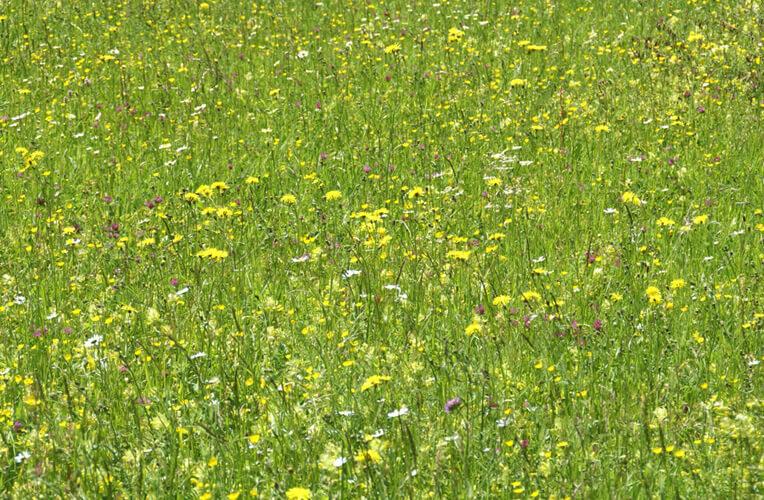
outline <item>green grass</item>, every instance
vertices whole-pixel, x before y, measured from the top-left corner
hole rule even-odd
[[[764,243],[764,5],[755,1],[551,2],[349,0],[249,2],[0,0],[0,489],[10,498],[536,498],[751,498],[764,496],[762,348]]]

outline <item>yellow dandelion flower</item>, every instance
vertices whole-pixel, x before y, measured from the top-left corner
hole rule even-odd
[[[293,487],[286,492],[286,498],[289,500],[310,500],[312,497],[311,491],[309,489],[300,487]]]
[[[286,194],[281,197],[281,202],[290,204],[294,204],[297,201],[295,196],[291,194]]]
[[[660,217],[656,222],[658,226],[669,227],[674,225],[675,221],[666,217]]]
[[[355,456],[355,461],[365,464],[371,464],[380,462],[382,458],[380,454],[376,450],[370,449],[361,452]]]
[[[392,44],[387,46],[384,50],[385,54],[389,54],[395,52],[397,52],[401,50],[401,45],[398,43],[394,43]]]
[[[708,216],[706,213],[705,215],[701,215],[694,218],[693,220],[693,224],[700,225],[700,224],[704,224],[707,222]]]
[[[367,378],[361,387],[361,391],[365,391],[371,388],[380,386],[384,381],[388,381],[392,378],[388,376],[373,375]]]
[[[459,260],[465,261],[469,259],[471,252],[469,251],[463,251],[453,250],[446,253],[446,257],[450,259]]]
[[[686,284],[684,280],[680,278],[679,279],[675,279],[671,281],[670,286],[671,289],[683,288]]]
[[[328,201],[337,200],[342,198],[342,195],[340,191],[336,190],[334,190],[327,192],[324,196],[324,198]]]
[[[409,199],[414,199],[412,198],[424,196],[424,192],[423,188],[419,187],[415,187],[409,191],[408,196]]]
[[[646,295],[651,304],[656,305],[660,304],[662,301],[662,296],[660,291],[657,287],[653,286],[649,286],[646,290]]]
[[[635,193],[629,191],[625,191],[621,196],[621,200],[625,203],[630,203],[636,205],[640,205],[641,201]]]
[[[227,257],[229,252],[223,250],[219,250],[215,248],[207,248],[196,253],[195,256],[203,258],[207,258],[212,259],[218,261]]]
[[[465,334],[469,336],[473,334],[482,332],[483,326],[478,322],[474,322],[467,326],[465,330]]]
[[[210,197],[213,193],[213,192],[210,186],[205,184],[206,185],[201,185],[196,189],[195,193],[201,196],[208,197]]]
[[[464,34],[465,33],[457,28],[450,28],[448,31],[448,43],[459,42]]]
[[[501,295],[496,297],[495,297],[492,302],[494,306],[504,306],[508,305],[511,300],[511,298],[507,295]]]

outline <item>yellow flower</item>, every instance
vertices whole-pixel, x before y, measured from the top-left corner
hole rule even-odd
[[[248,184],[250,184],[259,183],[259,179],[258,177],[250,176],[244,181]]]
[[[694,218],[693,220],[693,224],[699,225],[700,224],[705,224],[708,218],[707,214],[703,215],[701,215]]]
[[[653,286],[649,286],[646,290],[646,294],[651,304],[656,305],[660,304],[662,301],[662,296],[660,291],[657,287]]]
[[[228,189],[228,185],[224,182],[215,182],[210,185],[211,190],[212,189],[217,189],[221,191],[227,190]]]
[[[192,202],[199,200],[200,196],[195,193],[193,193],[189,192],[184,195],[184,199],[187,201]]]
[[[392,377],[386,376],[374,375],[367,378],[361,387],[361,391],[365,391],[373,387],[378,387],[381,383],[385,381],[389,381]]]
[[[482,332],[482,325],[478,322],[474,322],[472,323],[466,327],[465,332],[466,335],[471,335],[475,333],[479,333]]]
[[[401,45],[398,43],[393,43],[385,48],[384,50],[385,54],[389,54],[395,52],[397,52],[401,50]]]
[[[627,192],[622,193],[621,198],[624,203],[631,203],[635,205],[640,205],[641,201],[635,193],[629,191],[625,191]]]
[[[675,223],[675,221],[671,219],[664,217],[662,217],[657,220],[657,225],[660,226],[673,226]]]
[[[671,289],[683,288],[685,286],[685,282],[683,279],[679,278],[680,279],[675,279],[671,281],[670,286]]]
[[[214,193],[209,185],[200,185],[195,191],[198,195],[206,197],[209,197]]]
[[[198,252],[194,255],[203,258],[207,258],[214,259],[218,261],[227,257],[228,253],[227,251],[219,250],[215,248],[208,248]]]
[[[297,201],[295,196],[291,194],[286,194],[281,197],[281,202],[286,203],[293,204]]]
[[[408,196],[409,199],[413,199],[415,197],[419,197],[424,196],[424,190],[420,187],[416,187],[409,191]]]
[[[523,79],[515,78],[517,79],[512,79],[510,82],[510,86],[514,87],[519,86],[524,86],[527,84],[527,80]]]
[[[505,295],[501,295],[496,297],[495,297],[492,302],[494,306],[505,306],[509,303],[511,299],[509,296]]]
[[[370,449],[361,452],[355,456],[355,461],[365,464],[377,463],[381,461],[381,456],[376,450]]]
[[[446,255],[447,258],[452,259],[465,261],[468,260],[469,256],[471,255],[471,251],[463,251],[451,250],[453,251],[449,251]]]
[[[540,294],[534,291],[527,291],[522,293],[522,300],[526,302],[528,302],[533,299],[534,300],[540,300],[541,298]]]
[[[327,201],[337,200],[342,198],[342,195],[340,191],[336,190],[332,190],[332,191],[327,192],[324,197]]]
[[[36,161],[41,159],[44,157],[44,153],[41,151],[34,151],[25,159],[27,163],[32,165],[36,165]]]
[[[595,127],[595,131],[598,132],[609,132],[610,130],[608,126],[606,125],[599,125]]]
[[[312,498],[311,490],[305,488],[299,487],[293,487],[286,492],[286,496],[288,500],[308,500]]]
[[[465,33],[457,28],[450,28],[448,31],[448,43],[459,42],[464,34]]]
[[[225,497],[229,500],[237,500],[240,495],[241,492],[240,491],[236,491],[229,494]]]

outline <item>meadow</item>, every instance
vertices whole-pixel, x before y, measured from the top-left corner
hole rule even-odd
[[[186,0],[0,0],[0,489],[4,498],[326,499],[331,498],[761,498],[764,494],[764,284],[764,4],[753,0],[559,1],[287,0],[260,1]]]

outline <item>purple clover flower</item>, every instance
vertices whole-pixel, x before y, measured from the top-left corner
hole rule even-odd
[[[444,412],[449,413],[455,408],[461,405],[462,401],[461,398],[457,397],[446,402],[444,409]]]

